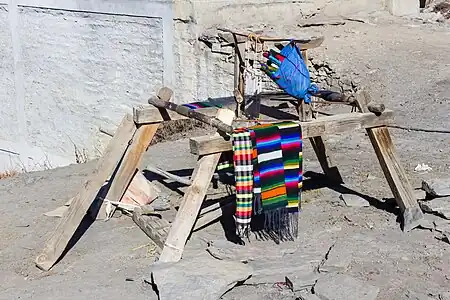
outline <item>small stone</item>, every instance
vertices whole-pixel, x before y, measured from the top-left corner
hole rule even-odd
[[[420,200],[425,200],[426,198],[426,192],[423,190],[415,190],[414,193],[415,199]]]
[[[360,280],[343,274],[331,274],[326,276],[319,278],[314,288],[315,294],[322,300],[375,300],[379,292],[379,288],[371,285]]]
[[[444,179],[423,180],[422,183],[422,189],[428,194],[435,197],[441,197],[450,196],[450,178],[446,178]]]
[[[422,210],[429,213],[434,213],[439,215],[445,218],[450,220],[450,197],[446,197],[442,198],[438,198],[428,201],[420,201],[419,203]]]
[[[319,76],[326,77],[327,77],[327,75],[326,71],[322,68],[318,71]]]
[[[424,164],[419,164],[415,167],[414,171],[417,172],[421,172],[425,173],[433,170],[432,169],[429,165],[422,163]]]
[[[368,174],[367,177],[368,180],[373,180],[377,178],[371,174]]]
[[[341,201],[342,199],[346,205],[346,206],[351,207],[369,207],[370,205],[368,201],[364,199],[357,195],[351,194],[341,194],[340,197]]]

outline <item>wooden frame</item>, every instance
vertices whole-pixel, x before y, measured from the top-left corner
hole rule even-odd
[[[107,200],[120,201],[138,168],[142,156],[151,142],[161,122],[184,118],[178,114],[159,107],[141,106],[134,109],[134,116],[126,114],[103,155],[64,216],[47,242],[42,252],[36,259],[36,265],[43,270],[48,270],[70,249],[80,225],[85,218],[93,218],[88,212],[102,187],[109,177]],[[328,176],[333,172],[340,178],[339,172],[329,162],[321,136],[365,128],[373,145],[381,166],[402,213],[404,221],[403,231],[408,231],[418,226],[423,214],[413,196],[413,191],[404,171],[400,164],[386,125],[393,121],[393,111],[387,110],[378,115],[367,111],[367,103],[370,101],[366,93],[360,93],[356,102],[361,112],[324,117],[308,122],[301,122],[303,137],[312,139],[312,143],[324,171]],[[150,224],[144,220],[139,211],[135,211],[133,219],[162,249],[160,261],[173,262],[181,259],[185,244],[192,230],[205,225],[221,216],[220,205],[217,204],[201,213],[201,207],[211,180],[222,152],[232,150],[228,136],[219,130],[214,136],[190,138],[191,152],[200,156],[190,181],[184,181],[190,183],[172,225],[162,220]],[[218,128],[228,128],[232,125],[235,113],[227,109],[208,109],[198,109],[206,116],[214,116],[212,124]],[[158,95],[158,100],[169,101],[172,94],[164,87]],[[203,217],[197,222],[199,216]]]

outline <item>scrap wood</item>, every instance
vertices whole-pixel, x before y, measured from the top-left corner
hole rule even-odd
[[[170,179],[180,183],[188,186],[191,184],[191,180],[175,175],[169,172],[163,170],[153,165],[147,165],[147,167],[145,169],[151,172],[161,176],[167,179]]]
[[[149,204],[156,199],[161,191],[155,186],[149,182],[141,172],[137,172],[130,185],[124,195],[120,203],[124,205],[114,205],[124,209],[133,210],[135,206],[141,206]],[[52,217],[56,217],[61,218],[68,210],[74,198],[70,198],[64,205],[57,208],[44,214],[45,216]],[[111,201],[107,199],[104,199],[105,203],[104,211],[106,212],[97,214],[96,219],[99,220],[107,220],[112,217],[108,212],[109,206],[107,209],[106,205],[110,205],[116,203],[116,201]],[[103,186],[107,185],[109,182],[105,182]]]

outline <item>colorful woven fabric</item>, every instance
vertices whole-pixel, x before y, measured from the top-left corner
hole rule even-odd
[[[209,102],[205,101],[203,102],[197,102],[185,104],[182,104],[182,106],[185,106],[191,109],[205,108],[208,107],[221,107],[223,106],[218,104],[216,105]]]
[[[252,144],[249,130],[242,128],[240,129],[235,129],[232,134],[233,157],[235,174],[236,194],[236,211],[235,215],[236,221],[236,229],[239,237],[247,236],[249,231],[252,211],[253,185],[253,175],[252,152]]]
[[[268,127],[250,128],[254,131],[256,144],[258,169],[259,170],[261,190],[261,198],[263,211],[268,211],[284,207],[288,204],[287,199],[285,182],[284,177],[284,166],[281,147],[281,139],[278,128],[277,126],[266,126]]]
[[[288,203],[287,207],[290,212],[297,212],[299,205],[300,197],[299,189],[301,186],[301,180],[302,172],[301,168],[302,162],[302,143],[301,139],[300,126],[293,122],[285,122],[277,124],[279,129],[282,143],[281,144],[284,166],[284,170],[286,189]]]
[[[250,128],[253,145],[252,159],[254,172],[254,213],[257,214],[263,212],[265,216],[265,221],[264,230],[272,236],[278,236],[279,239],[291,239],[298,234],[298,213],[301,194],[302,156],[302,152],[301,129],[299,125],[293,122],[284,122],[274,124],[258,125]],[[261,207],[257,204],[261,202]]]

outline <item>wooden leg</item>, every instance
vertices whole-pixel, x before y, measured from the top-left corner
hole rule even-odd
[[[325,145],[322,136],[313,137],[309,139],[324,173],[329,179],[335,183],[343,183],[343,180],[339,171],[337,167],[333,165],[331,160],[328,154],[327,154]]]
[[[405,171],[401,165],[398,158],[393,145],[390,134],[387,127],[384,126],[380,127],[367,129],[368,134],[389,185],[391,189],[396,201],[399,206],[403,216],[403,231],[409,231],[418,226],[423,218],[423,214],[414,196],[413,189],[406,175]]]
[[[133,121],[133,117],[127,113],[113,138],[109,143],[108,147],[87,181],[85,182],[81,191],[73,200],[68,211],[64,216],[47,242],[41,254],[37,257],[35,262],[38,267],[43,270],[49,270],[54,265],[64,252],[75,233],[96,197],[100,189],[108,178],[112,174],[127,148],[129,143],[136,131],[136,127]]]
[[[192,177],[192,184],[187,190],[185,194],[169,233],[159,260],[165,262],[176,262],[180,260],[187,240],[192,230],[200,210],[203,201],[221,155],[221,153],[216,153],[201,157],[198,161],[197,166]],[[235,114],[229,110],[218,110],[217,118],[226,124],[231,125]]]
[[[132,142],[123,158],[123,163],[119,167],[115,175],[108,192],[106,198],[111,201],[120,201],[125,193],[135,174],[143,156],[151,142],[160,124],[151,124],[149,125],[141,125],[137,130]],[[115,207],[114,207],[109,216],[110,217],[114,213]]]

